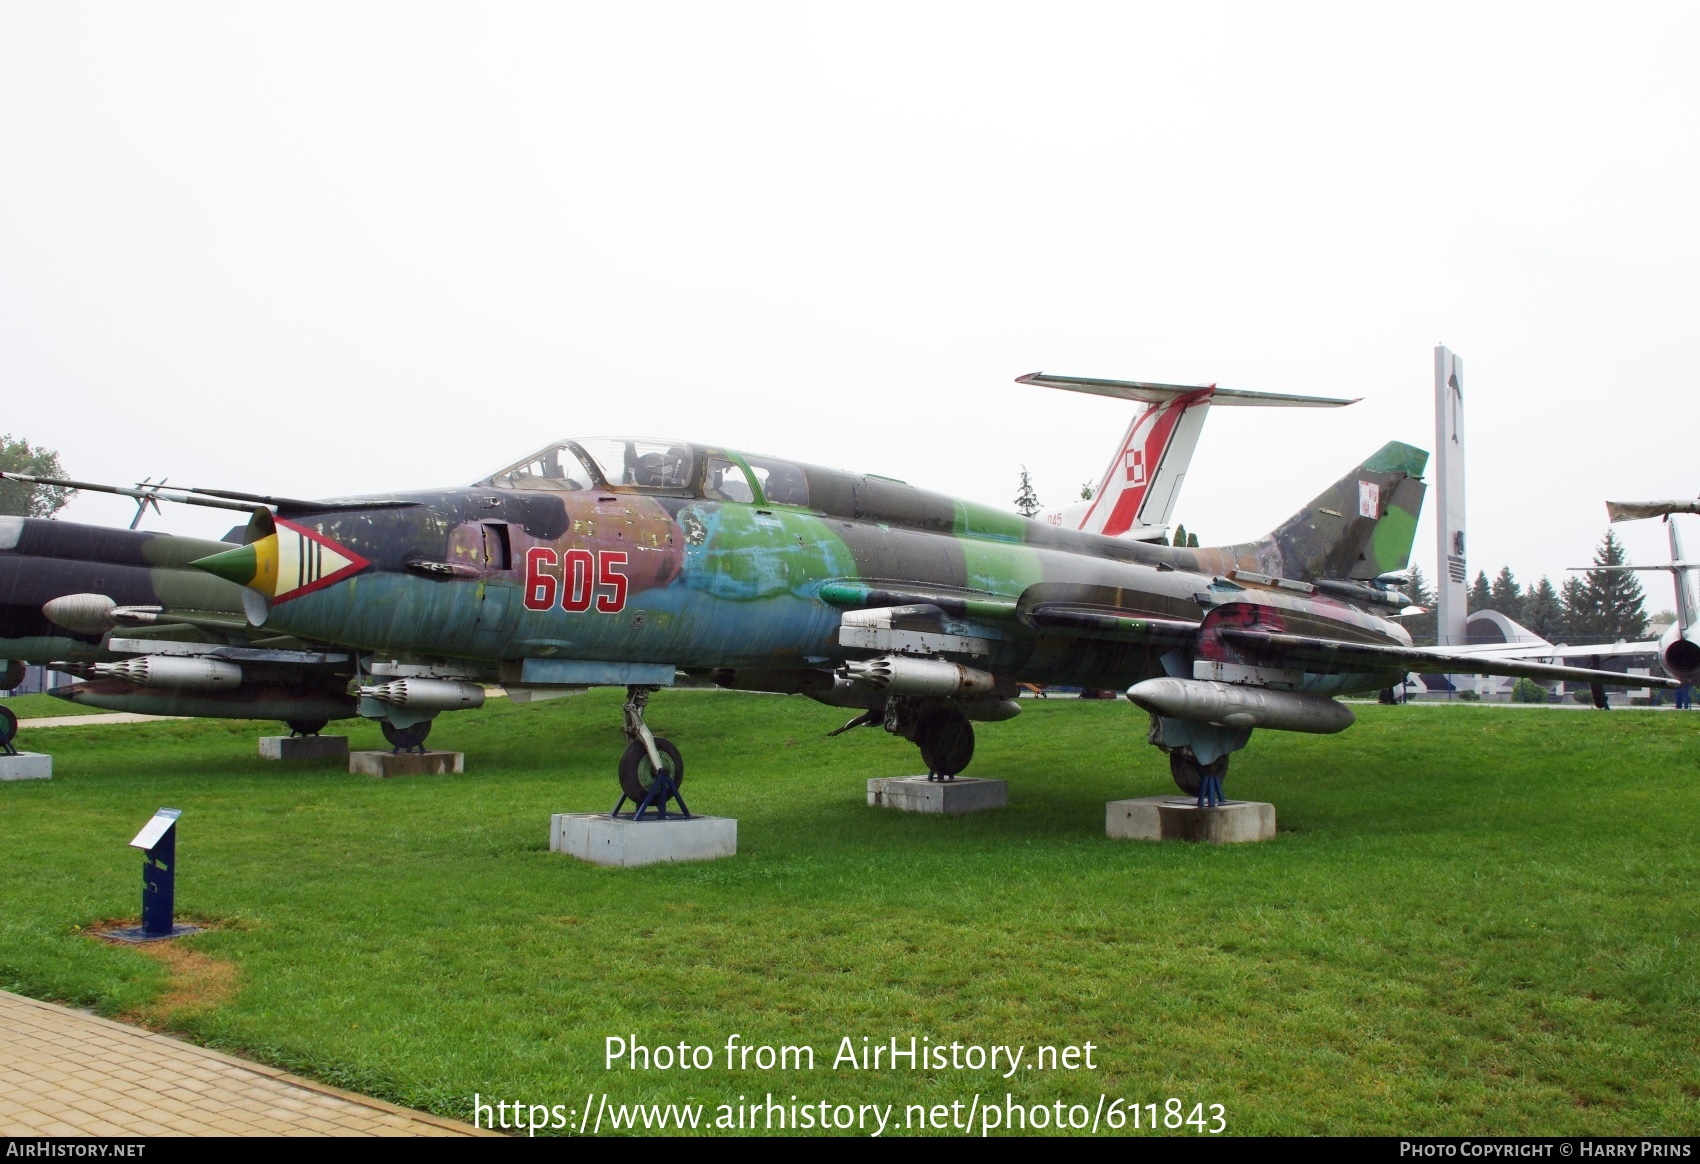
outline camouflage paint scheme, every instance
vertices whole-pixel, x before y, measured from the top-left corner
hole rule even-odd
[[[495,476],[472,488],[382,497],[382,508],[280,516],[277,524],[370,564],[333,583],[269,595],[266,630],[410,657],[468,659],[500,667],[528,658],[663,664],[688,670],[776,672],[829,668],[844,659],[879,654],[838,645],[845,610],[926,602],[944,613],[947,633],[986,640],[990,655],[958,660],[1014,681],[1120,688],[1165,671],[1161,658],[1183,641],[1204,657],[1239,658],[1245,653],[1210,633],[1223,625],[1254,626],[1397,647],[1411,640],[1398,624],[1327,596],[1301,597],[1228,579],[1231,569],[1299,580],[1322,578],[1370,580],[1406,565],[1423,493],[1424,451],[1391,442],[1265,538],[1209,550],[1172,548],[1060,529],[884,478],[779,462],[806,480],[806,503],[786,505],[764,497],[756,474],[747,474],[748,502],[713,498],[704,477],[712,458],[748,467],[741,454],[673,442],[691,450],[692,477],[673,490],[596,482],[584,489],[498,487]],[[1386,687],[1397,671],[1308,675],[1305,687],[1321,692]],[[235,550],[202,565],[234,580],[253,581],[254,554]],[[598,566],[562,576],[569,554]],[[265,515],[258,515],[251,539],[265,538]]]

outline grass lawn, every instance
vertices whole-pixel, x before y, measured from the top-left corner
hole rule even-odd
[[[1281,836],[1242,848],[1109,841],[1103,833],[1105,800],[1172,791],[1163,757],[1144,744],[1145,718],[1124,702],[1026,701],[1019,720],[982,727],[973,773],[1010,780],[1010,808],[969,818],[918,817],[865,807],[865,778],[915,771],[914,748],[873,729],[821,738],[851,714],[792,698],[690,691],[657,695],[649,720],[683,750],[692,808],[739,818],[739,855],[717,863],[611,871],[547,852],[549,813],[608,810],[616,796],[619,694],[602,690],[580,698],[443,716],[430,742],[468,752],[467,775],[375,781],[326,765],[284,766],[255,759],[256,724],[212,721],[56,728],[18,742],[55,755],[54,780],[0,785],[0,987],[148,1023],[337,1084],[467,1120],[473,1095],[582,1109],[589,1092],[623,1103],[759,1099],[910,1105],[988,1099],[1222,1103],[1229,1132],[1693,1134],[1700,1130],[1700,852],[1700,718],[1666,712],[1357,707],[1360,723],[1338,739],[1259,732],[1227,777],[1229,795],[1276,802]],[[179,912],[218,928],[151,954],[89,940],[79,929],[138,912],[138,857],[125,843],[159,805],[181,808]],[[841,1038],[947,1043],[1096,1046],[1092,1071],[833,1070]],[[709,1071],[604,1070],[604,1038],[716,1047]],[[746,1043],[813,1046],[816,1070],[726,1071],[722,1047],[734,1032]],[[375,728],[352,725],[353,747],[381,747]]]
[[[8,708],[21,720],[87,714],[102,714],[106,709],[86,706],[43,694],[6,697],[0,700],[0,705]]]

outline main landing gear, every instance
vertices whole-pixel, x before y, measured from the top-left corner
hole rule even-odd
[[[432,721],[426,720],[404,727],[397,727],[386,719],[380,721],[380,728],[385,738],[396,753],[407,751],[425,752],[424,742],[431,730]]]
[[[888,732],[910,740],[919,747],[931,781],[949,781],[967,767],[974,753],[975,741],[972,723],[964,713],[949,701],[909,696],[895,696],[887,699],[883,708],[872,710],[852,720],[828,735],[837,735],[854,727],[882,725]]]
[[[667,820],[670,815],[690,818],[691,814],[679,791],[684,773],[684,764],[678,749],[668,740],[654,735],[643,720],[649,696],[659,688],[651,686],[629,686],[624,711],[624,732],[629,742],[619,761],[618,772],[622,795],[610,815],[617,817],[628,799],[634,804],[629,820]],[[677,803],[678,812],[670,814],[667,807],[670,801]]]
[[[1201,764],[1188,748],[1178,748],[1168,752],[1172,777],[1178,788],[1189,797],[1198,797],[1204,776],[1223,777],[1227,771],[1230,755],[1225,753],[1209,764]]]

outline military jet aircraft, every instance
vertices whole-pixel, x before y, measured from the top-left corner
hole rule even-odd
[[[1408,670],[1520,675],[1622,685],[1626,677],[1609,672],[1414,648],[1407,632],[1389,617],[1408,603],[1393,585],[1406,565],[1424,489],[1425,452],[1397,442],[1384,446],[1262,539],[1213,549],[1172,548],[1063,529],[870,474],[849,473],[683,441],[604,438],[554,442],[466,488],[276,507],[250,495],[218,494],[251,507],[244,545],[198,559],[196,566],[242,586],[248,622],[268,633],[416,660],[437,670],[384,683],[393,704],[426,717],[471,681],[497,679],[521,695],[601,685],[628,687],[621,788],[635,800],[657,771],[683,778],[683,758],[643,724],[647,697],[683,671],[738,689],[796,693],[863,712],[844,726],[879,726],[916,743],[931,774],[950,778],[970,765],[974,723],[1015,716],[1017,682],[1121,688],[1151,716],[1149,741],[1167,753],[1176,783],[1191,792],[1204,774],[1221,774],[1255,727],[1329,733],[1349,727],[1354,715],[1334,695],[1388,688]]]

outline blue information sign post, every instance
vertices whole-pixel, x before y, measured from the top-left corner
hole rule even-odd
[[[107,932],[104,936],[118,941],[141,942],[165,939],[197,932],[199,927],[174,925],[174,907],[176,860],[175,852],[176,826],[182,810],[162,807],[129,844],[144,852],[141,926]]]

